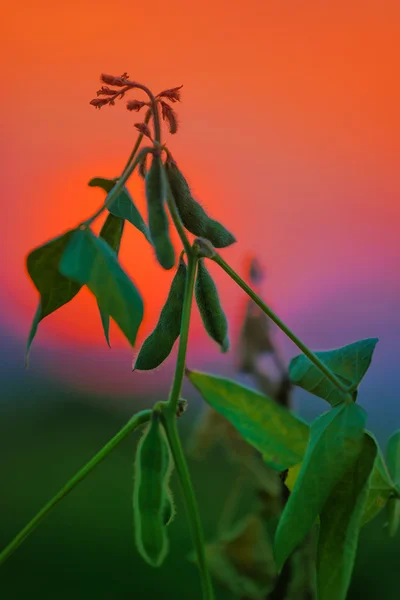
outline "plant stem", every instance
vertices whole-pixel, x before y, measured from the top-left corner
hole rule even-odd
[[[0,565],[4,562],[33,531],[54,507],[95,468],[123,439],[135,429],[149,420],[152,413],[152,410],[143,410],[135,415],[91,460],[73,477],[69,481],[36,515],[20,532],[14,539],[0,554]]]
[[[104,204],[100,208],[94,215],[81,224],[85,226],[89,227],[93,221],[101,215],[103,211],[110,207],[110,206],[117,196],[133,172],[136,167],[145,155],[152,151],[150,147],[144,147],[140,152],[135,159],[128,168],[122,175],[116,184],[111,190],[106,197]]]
[[[345,394],[349,395],[349,390],[323,362],[282,322],[279,318],[259,297],[233,269],[224,261],[220,255],[216,254],[213,260],[228,274],[271,319],[293,342],[309,359],[339,390]]]
[[[185,287],[178,353],[173,382],[168,402],[163,405],[162,412],[166,431],[181,486],[191,534],[196,553],[201,579],[204,600],[214,600],[212,584],[206,561],[204,537],[196,499],[186,461],[179,436],[176,420],[176,413],[184,375],[190,321],[191,309],[197,265],[197,259],[191,250],[188,256],[188,269]]]
[[[165,412],[165,427],[170,446],[174,459],[176,470],[179,477],[193,543],[197,556],[198,566],[200,573],[204,600],[214,600],[214,594],[211,579],[207,565],[205,553],[205,542],[198,507],[187,464],[183,451],[179,436],[175,414],[169,411],[171,407],[167,406]]]
[[[168,404],[173,414],[176,414],[177,405],[181,391],[182,383],[185,371],[185,365],[187,348],[189,331],[190,320],[195,278],[197,266],[197,259],[192,254],[188,256],[188,269],[186,278],[184,298],[180,333],[178,353],[173,382],[170,393]]]

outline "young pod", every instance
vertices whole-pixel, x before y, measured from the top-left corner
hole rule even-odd
[[[174,161],[170,159],[166,161],[165,169],[169,185],[184,227],[189,231],[195,235],[207,239],[217,248],[227,247],[236,241],[233,235],[221,224],[215,220],[210,218],[198,202],[192,196],[188,183]]]
[[[228,323],[220,302],[217,289],[212,278],[204,264],[204,259],[198,260],[198,269],[195,287],[195,294],[196,300],[204,326],[209,335],[213,339],[220,345],[222,352],[226,352],[229,350]]]
[[[135,540],[138,551],[145,561],[152,566],[157,567],[161,565],[168,551],[168,540],[166,532],[166,526],[170,521],[173,515],[173,504],[169,487],[169,480],[173,465],[169,446],[159,413],[153,412],[152,418],[147,429],[139,442],[135,462],[134,491],[133,500],[135,535]]]
[[[168,217],[165,208],[166,189],[167,187],[164,167],[161,158],[159,154],[154,154],[152,158],[151,166],[149,170],[146,174],[145,185],[148,210],[148,217],[150,233],[159,263],[166,269],[171,269],[175,263],[175,256],[174,249],[169,236],[169,228]]]
[[[186,277],[186,266],[182,258],[181,258],[166,301],[155,329],[145,341],[142,346],[139,353],[134,366],[134,370],[150,370],[155,368],[161,364],[169,355],[180,333]]]

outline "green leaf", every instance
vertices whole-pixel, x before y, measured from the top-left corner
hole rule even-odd
[[[321,415],[311,424],[310,439],[300,471],[292,492],[281,516],[275,536],[275,553],[278,569],[282,567],[285,561],[301,542],[310,530],[331,492],[337,483],[348,469],[354,464],[362,448],[363,433],[366,420],[366,414],[364,410],[354,403],[340,405]]]
[[[30,348],[37,331],[40,321],[67,303],[74,298],[82,286],[78,283],[60,274],[58,268],[63,253],[70,241],[74,231],[72,230],[33,250],[28,256],[26,262],[28,273],[32,280],[40,295],[40,300],[31,328],[28,339],[26,353],[26,361],[27,361]]]
[[[124,219],[113,215],[114,214],[109,214],[100,232],[99,236],[107,242],[110,247],[116,254],[118,256],[125,223]],[[109,316],[102,308],[98,302],[101,319],[106,340],[109,347],[111,347],[109,337],[109,333],[110,321]]]
[[[362,526],[370,521],[383,509],[392,493],[393,489],[393,485],[389,473],[388,473],[382,453],[374,436],[370,433],[366,431],[366,435],[372,438],[377,447],[377,454],[369,483],[369,487],[367,499],[364,508],[362,519]]]
[[[361,452],[355,462],[343,476],[332,491],[326,503],[320,516],[320,527],[317,556],[317,587],[319,600],[345,600],[350,582],[357,549],[358,539],[369,488],[369,481],[377,454],[377,446],[371,436],[364,435]]]
[[[60,272],[64,275],[86,285],[96,297],[99,304],[105,312],[113,318],[132,346],[135,342],[138,329],[143,317],[143,301],[138,291],[128,276],[119,264],[116,255],[104,240],[98,238],[88,229],[76,229],[63,255],[60,265]]]
[[[362,519],[362,526],[370,521],[383,509],[391,495],[393,490],[393,486],[388,473],[379,446],[378,451],[374,466],[369,483],[369,489]],[[289,469],[288,474],[285,480],[285,484],[289,491],[293,491],[296,481],[301,469],[302,464],[300,463]],[[368,432],[365,434],[372,437],[377,445],[375,438]]]
[[[109,212],[115,216],[127,220],[142,233],[150,243],[149,232],[147,226],[140,213],[136,207],[130,194],[127,188],[124,186],[109,208]],[[88,184],[91,187],[100,187],[108,193],[113,189],[117,182],[117,179],[110,179],[97,177],[90,180]]]
[[[358,386],[369,367],[375,347],[378,342],[378,338],[368,338],[334,350],[314,353],[346,386]],[[290,379],[293,383],[315,395],[328,401],[333,407],[344,401],[344,395],[306,356],[300,355],[293,358],[289,366]]]
[[[306,449],[309,435],[309,428],[307,424],[271,399],[256,392],[227,379],[193,371],[187,371],[188,378],[199,391],[207,403],[226,418],[239,432],[246,441],[262,453],[265,462],[272,467],[280,471],[301,462]]]
[[[394,483],[396,486],[400,486],[400,430],[393,433],[388,442],[387,447],[387,460],[388,468]]]

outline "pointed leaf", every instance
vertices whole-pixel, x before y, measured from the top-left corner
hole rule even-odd
[[[41,320],[67,303],[74,298],[82,286],[78,283],[62,275],[58,269],[63,252],[69,243],[74,230],[66,233],[33,250],[28,256],[26,262],[28,272],[32,280],[40,295],[40,302],[33,320],[32,326],[29,334],[26,353],[28,355],[30,347],[37,331],[37,327]]]
[[[366,431],[366,435],[372,437],[378,448],[376,459],[369,483],[369,487],[368,494],[364,509],[362,520],[362,526],[371,520],[383,509],[391,495],[393,490],[393,486],[388,473],[380,450],[374,437]],[[293,491],[294,486],[301,469],[302,464],[300,463],[289,469],[288,474],[285,480],[285,484],[289,491]]]
[[[88,229],[77,229],[74,233],[63,255],[60,265],[60,272],[64,275],[86,285],[96,297],[103,310],[113,318],[132,346],[135,342],[138,329],[143,317],[143,302],[139,293],[131,280],[119,264],[116,255],[104,240],[98,238]]]
[[[347,386],[353,385],[358,386],[369,367],[375,347],[378,342],[378,338],[368,338],[334,350],[314,353]],[[293,358],[289,366],[290,379],[293,383],[315,395],[328,401],[333,407],[344,400],[343,394],[305,355],[300,355]]]
[[[150,238],[147,226],[140,213],[136,207],[130,194],[127,188],[124,186],[109,208],[109,212],[115,216],[122,218],[128,221],[140,231],[141,231],[149,242]],[[97,177],[90,180],[88,184],[91,187],[100,187],[108,193],[113,189],[117,182],[117,179],[110,179]]]
[[[288,501],[281,516],[275,536],[275,553],[278,569],[282,567],[285,561],[301,542],[310,530],[331,492],[346,471],[353,465],[361,450],[366,414],[362,408],[352,403],[338,406],[323,414],[316,419],[311,426],[310,439],[300,472]]]
[[[247,442],[253,446],[263,454],[264,461],[272,467],[280,471],[301,462],[307,446],[309,434],[309,428],[307,424],[271,399],[228,379],[188,370],[188,377],[192,383],[199,391],[207,403],[231,422]]]
[[[394,483],[396,486],[400,486],[400,430],[393,433],[388,442],[387,447],[387,460],[388,468]]]
[[[358,539],[369,488],[369,481],[377,454],[377,447],[372,437],[364,434],[362,449],[356,461],[343,476],[332,491],[326,503],[320,516],[320,527],[317,557],[317,587],[319,600],[345,600],[350,582],[357,549]]]
[[[109,214],[100,232],[99,236],[107,242],[110,247],[116,254],[118,256],[125,223],[124,219],[113,215],[114,214]],[[109,316],[102,308],[98,302],[101,319],[106,340],[109,347],[111,347],[109,337],[109,333],[110,321]]]

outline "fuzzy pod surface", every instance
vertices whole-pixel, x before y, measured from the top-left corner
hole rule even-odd
[[[173,504],[169,487],[169,480],[173,465],[171,453],[159,412],[153,412],[150,423],[139,442],[135,461],[133,505],[134,516],[135,539],[137,550],[147,563],[154,567],[160,566],[167,555],[169,546],[166,530],[166,520],[170,521],[173,515]]]
[[[157,154],[153,154],[150,170],[146,173],[145,186],[146,195],[148,210],[148,221],[151,238],[154,246],[157,258],[162,267],[166,269],[171,269],[175,263],[175,252],[169,234],[169,226],[168,217],[165,208],[165,202],[167,190],[167,184],[164,166],[162,162],[161,157]]]
[[[211,338],[219,344],[222,352],[227,352],[229,349],[228,324],[225,314],[221,305],[217,289],[213,280],[204,263],[204,259],[198,260],[198,268],[195,286],[195,296],[204,327]]]
[[[183,224],[186,229],[193,234],[200,237],[205,238],[211,242],[215,248],[222,248],[233,244],[236,240],[232,234],[219,222],[209,217],[202,207],[192,196],[189,185],[181,172],[177,166],[172,160],[166,161],[165,170],[172,195]]]
[[[181,324],[187,269],[183,259],[180,259],[178,268],[172,282],[168,296],[160,315],[159,320],[154,330],[144,342],[140,350],[134,366],[134,370],[150,370],[155,368],[161,364],[169,355],[177,338],[179,337]]]

